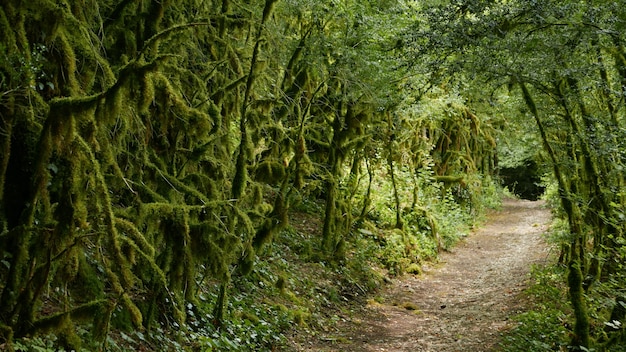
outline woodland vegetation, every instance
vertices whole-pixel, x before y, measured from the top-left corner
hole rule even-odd
[[[625,238],[626,86],[626,9],[619,2],[601,1],[353,0],[329,1],[297,0],[234,1],[166,0],[0,0],[0,346],[9,350],[132,350],[142,346],[165,346],[172,350],[271,350],[279,348],[290,325],[306,328],[319,324],[314,302],[328,304],[376,290],[384,276],[419,271],[419,264],[452,245],[486,207],[497,205],[499,170],[527,166],[534,176],[541,177],[557,219],[553,238],[561,248],[562,279],[569,302],[532,342],[544,349],[623,351],[626,344]],[[313,283],[305,281],[305,271],[322,271]],[[568,332],[550,341],[540,340],[560,328]]]

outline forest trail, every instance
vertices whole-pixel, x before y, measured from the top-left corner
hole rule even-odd
[[[371,302],[349,316],[344,316],[336,331],[330,331],[322,336],[318,336],[301,345],[299,351],[406,351],[417,352],[496,351],[501,332],[512,327],[509,317],[519,312],[525,305],[520,296],[521,291],[525,288],[532,265],[545,262],[549,255],[549,249],[542,236],[550,223],[550,213],[541,200],[536,202],[508,199],[503,202],[502,209],[489,215],[486,222],[449,252],[443,253],[439,262],[424,267],[424,274],[417,276],[407,275],[389,286],[382,294],[382,303]]]

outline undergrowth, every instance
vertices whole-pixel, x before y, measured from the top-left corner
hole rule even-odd
[[[403,229],[393,228],[393,215],[386,211],[384,198],[376,198],[371,208],[375,210],[362,222],[353,228],[346,238],[346,256],[340,260],[331,260],[320,255],[321,201],[305,200],[293,209],[289,226],[264,247],[252,271],[246,275],[239,275],[233,266],[226,317],[222,325],[216,325],[212,309],[218,299],[219,283],[198,278],[198,301],[186,305],[187,324],[180,326],[173,320],[163,320],[148,330],[136,330],[131,327],[111,331],[104,346],[83,343],[81,351],[107,350],[120,352],[142,350],[197,351],[261,351],[290,350],[294,335],[314,336],[332,329],[335,324],[351,314],[354,303],[363,302],[375,295],[388,278],[405,274],[418,274],[424,261],[436,260],[439,251],[450,247],[466,234],[479,216],[479,212],[462,203],[451,189],[444,193],[437,184],[423,189],[424,196],[430,196],[431,202],[419,206],[417,211],[407,212],[404,217],[405,225]],[[15,351],[58,351],[59,337],[51,336],[17,339],[14,345]],[[502,194],[494,188],[485,191],[493,207],[499,203],[493,198]],[[113,319],[121,322],[125,319],[121,311],[115,311]],[[87,326],[83,332],[88,337]]]
[[[564,278],[567,274],[565,268],[555,265],[541,267],[535,266],[531,273],[531,284],[523,293],[524,299],[531,303],[530,309],[513,317],[515,326],[503,335],[501,346],[501,350],[510,352],[551,351],[560,351],[565,349],[568,343],[570,322],[567,317],[569,310],[567,295]]]
[[[571,346],[571,340],[575,323],[568,293],[567,280],[568,270],[566,266],[557,262],[555,257],[554,262],[548,265],[532,268],[530,286],[523,292],[523,299],[529,303],[526,311],[513,317],[514,327],[503,334],[500,350],[506,352],[576,351],[617,352],[626,352],[625,331],[619,320],[612,320],[610,316],[616,305],[621,304],[625,306],[615,292],[624,292],[623,287],[617,283],[621,280],[609,280],[605,283],[596,283],[593,290],[589,290],[586,295],[586,299],[590,308],[591,330],[599,338],[593,341],[593,347],[587,348],[579,346]],[[555,244],[563,243],[567,235],[567,224],[558,218],[553,221],[547,240]]]
[[[553,211],[554,216],[547,239],[556,248],[561,248],[560,258],[553,258],[553,264],[540,268],[535,268],[532,273],[532,284],[525,292],[525,297],[531,302],[529,310],[514,317],[516,326],[504,334],[501,346],[502,351],[577,351],[622,352],[626,351],[626,329],[622,323],[623,313],[626,309],[626,290],[623,285],[623,269],[607,275],[603,280],[598,280],[586,287],[584,296],[589,316],[589,330],[592,337],[589,347],[571,345],[576,323],[573,310],[571,306],[568,285],[568,270],[565,264],[566,249],[572,238],[571,232],[560,204],[558,189],[554,182],[548,181],[545,197],[548,205]],[[587,252],[585,262],[591,262],[594,255]]]

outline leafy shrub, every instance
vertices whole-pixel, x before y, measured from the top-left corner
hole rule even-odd
[[[556,266],[550,266],[543,268],[534,268],[532,273],[533,283],[524,293],[525,298],[531,301],[533,305],[530,310],[513,317],[516,326],[504,334],[501,345],[502,351],[513,352],[552,351],[559,351],[567,347],[569,340],[569,329],[570,325],[566,313],[570,308],[563,303],[568,301],[565,288],[563,284],[563,278],[566,274],[563,268]]]

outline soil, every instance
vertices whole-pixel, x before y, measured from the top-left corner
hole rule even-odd
[[[464,351],[496,351],[501,333],[514,326],[510,317],[521,312],[528,304],[522,293],[528,282],[531,266],[546,262],[551,251],[542,237],[550,223],[550,213],[542,201],[504,200],[501,210],[489,214],[486,222],[451,250],[442,254],[439,262],[425,265],[422,274],[417,276],[406,275],[394,281],[383,290],[375,300],[370,300],[347,313],[339,314],[339,323],[333,328],[291,346],[297,351],[408,351],[441,352]]]

